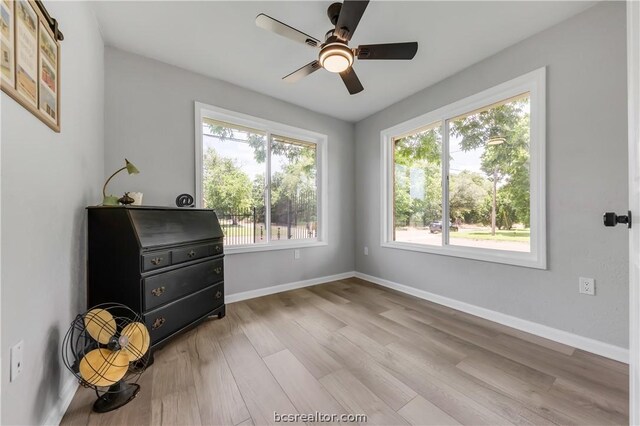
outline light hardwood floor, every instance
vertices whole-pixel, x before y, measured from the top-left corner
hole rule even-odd
[[[125,407],[105,415],[90,412],[95,394],[87,389],[79,389],[63,419],[62,425],[245,425],[274,423],[274,413],[366,414],[368,425],[531,424],[628,424],[628,366],[610,360],[353,278],[226,305],[228,314],[223,320],[210,320],[178,338],[156,353],[155,363],[142,376],[139,396]]]

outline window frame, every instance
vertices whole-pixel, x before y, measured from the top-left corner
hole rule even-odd
[[[460,100],[381,131],[381,247],[422,252],[539,269],[547,269],[546,209],[546,66]],[[433,246],[424,244],[393,241],[394,222],[394,211],[393,140],[399,136],[418,130],[438,121],[442,121],[442,141],[441,162],[443,182],[442,187],[442,223],[449,223],[449,158],[449,134],[448,121],[457,117],[525,93],[530,92],[530,207],[531,222],[530,253],[453,245],[449,244],[449,226],[442,226],[442,246]]]
[[[316,155],[317,213],[318,221],[316,237],[309,239],[272,241],[270,221],[271,217],[270,191],[266,191],[265,200],[265,216],[267,236],[267,243],[225,246],[225,254],[233,254],[299,248],[324,246],[328,245],[328,163],[328,139],[327,135],[260,118],[195,101],[194,103],[195,117],[195,189],[196,207],[202,208],[203,182],[203,140],[202,121],[204,117],[265,132],[267,143],[267,153],[271,153],[271,134],[296,139],[316,145]],[[269,154],[265,166],[265,176],[270,176],[270,167],[271,159]]]

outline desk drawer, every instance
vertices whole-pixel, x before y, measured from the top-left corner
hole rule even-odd
[[[143,271],[148,271],[165,267],[169,266],[171,263],[170,251],[164,251],[162,252],[157,252],[147,253],[142,255],[143,263]]]
[[[174,302],[168,305],[144,314],[145,323],[150,331],[151,341],[154,344],[164,338],[188,325],[196,319],[201,317],[220,306],[224,303],[224,294],[223,283],[209,287],[189,296]]]
[[[152,276],[144,279],[143,287],[144,295],[143,305],[145,311],[152,309],[223,280],[223,259],[215,259]]]
[[[211,250],[210,255],[215,256],[219,255],[223,253],[223,244],[221,240],[220,242],[213,244],[210,246]]]
[[[213,244],[209,244],[205,245],[201,245],[191,246],[180,248],[174,249],[171,251],[172,255],[172,263],[176,264],[198,259],[205,257],[211,256],[213,253]]]

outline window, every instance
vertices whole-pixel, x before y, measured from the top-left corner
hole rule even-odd
[[[199,207],[210,208],[217,212],[224,234],[228,253],[326,244],[326,184],[321,183],[326,174],[323,170],[326,146],[326,136],[202,104],[196,102],[196,202]]]
[[[546,268],[546,239],[544,181],[545,115],[545,72],[543,68],[383,131],[381,135],[383,167],[383,207],[382,246],[541,268]]]

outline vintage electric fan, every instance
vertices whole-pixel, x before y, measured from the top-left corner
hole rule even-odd
[[[99,305],[76,317],[72,323],[63,341],[62,354],[64,364],[79,380],[82,385],[95,390],[98,398],[93,406],[93,410],[101,413],[116,409],[126,404],[134,398],[141,387],[136,383],[147,365],[149,358],[150,337],[147,328],[138,315],[126,306],[113,303]]]

